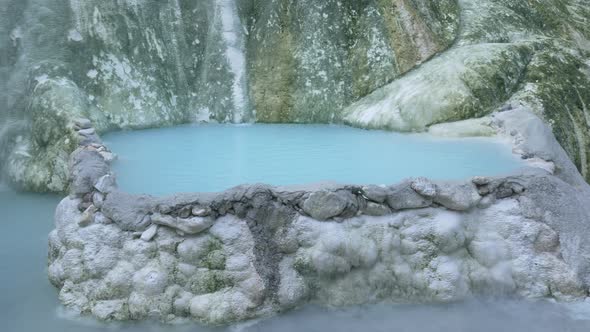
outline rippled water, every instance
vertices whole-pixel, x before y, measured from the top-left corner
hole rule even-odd
[[[134,193],[167,194],[178,192],[201,192],[220,191],[245,183],[265,183],[275,185],[288,185],[314,183],[327,181],[350,184],[393,184],[411,176],[424,176],[429,178],[454,180],[480,175],[502,175],[522,167],[522,161],[512,154],[510,147],[494,138],[442,139],[420,134],[404,134],[381,131],[369,131],[340,126],[316,125],[198,125],[159,129],[110,133],[103,139],[120,158],[114,165],[121,188]]]
[[[544,332],[567,331],[590,332],[590,303],[563,305],[548,303],[530,303],[509,301],[483,302],[476,301],[446,305],[374,305],[335,310],[315,307],[309,307],[273,318],[222,328],[208,328],[194,324],[174,326],[166,326],[153,322],[118,324],[102,324],[87,318],[72,316],[59,306],[56,290],[49,284],[46,275],[47,235],[53,227],[52,216],[59,197],[50,195],[21,194],[5,189],[0,194],[0,332],[33,332],[128,331],[139,332],[162,331],[188,332],[217,331],[271,332],[330,331],[349,332],[398,331],[418,332],[441,331],[535,331]]]

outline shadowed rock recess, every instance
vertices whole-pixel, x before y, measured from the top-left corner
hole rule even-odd
[[[55,211],[56,228],[49,237],[49,277],[66,307],[106,320],[157,319],[168,322],[187,317],[215,325],[274,314],[310,302],[334,306],[382,301],[411,302],[449,302],[475,295],[515,295],[519,297],[571,300],[587,298],[590,279],[590,160],[590,7],[586,0],[197,0],[141,0],[91,1],[77,0],[0,0],[0,176],[23,190],[69,193]],[[190,122],[341,123],[364,128],[428,132],[444,136],[502,135],[529,164],[520,172],[504,178],[479,177],[459,183],[440,183],[417,177],[389,187],[319,185],[313,188],[281,188],[262,185],[238,187],[218,194],[181,194],[166,198],[132,195],[119,191],[109,164],[115,157],[98,135],[111,130],[166,126]]]

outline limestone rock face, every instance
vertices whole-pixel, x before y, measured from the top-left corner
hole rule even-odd
[[[110,129],[155,127],[193,121],[240,122],[337,122],[342,108],[401,75],[449,46],[458,31],[459,9],[456,0],[337,1],[237,0],[189,0],[92,2],[77,0],[33,0],[25,3],[19,0],[2,0],[0,14],[5,18],[0,25],[0,136],[3,148],[0,165],[10,180],[25,189],[40,191],[67,191],[67,160],[77,143],[73,132],[69,129],[78,118],[88,118],[99,133]]]
[[[343,111],[344,122],[356,126],[410,131],[424,130],[430,126],[442,123],[480,117],[498,109],[507,110],[522,106],[529,108],[546,121],[585,178],[590,181],[588,154],[590,150],[590,126],[588,107],[590,100],[590,31],[586,22],[590,16],[590,8],[585,0],[556,0],[532,2],[518,2],[507,0],[459,0],[461,24],[461,31],[452,47],[416,70],[401,77],[354,103]],[[482,126],[474,127],[472,123],[466,131],[464,126],[449,127],[443,132],[436,125],[432,132],[452,136],[461,136],[469,132],[479,135],[489,135],[490,131]]]
[[[481,117],[504,105],[504,110],[524,104],[547,122],[583,175],[589,179],[590,127],[590,56],[588,20],[590,11],[585,0],[557,0],[525,2],[486,0],[328,0],[324,1],[252,0],[189,0],[93,2],[74,0],[37,0],[31,1],[3,0],[0,14],[6,18],[0,25],[0,133],[2,174],[25,189],[40,191],[67,191],[67,157],[76,147],[76,137],[70,127],[76,118],[88,118],[99,133],[110,129],[154,127],[193,121],[248,122],[346,123],[354,126],[419,132],[435,124]],[[444,135],[491,134],[489,128],[480,128]],[[455,132],[463,127],[446,127]]]

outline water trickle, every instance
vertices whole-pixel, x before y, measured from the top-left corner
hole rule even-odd
[[[216,0],[216,12],[221,21],[222,34],[222,38],[226,48],[225,53],[231,73],[233,74],[232,95],[233,104],[236,110],[233,114],[233,123],[242,123],[245,119],[245,114],[247,110],[246,79],[246,63],[244,35],[244,28],[238,15],[238,10],[235,0]]]

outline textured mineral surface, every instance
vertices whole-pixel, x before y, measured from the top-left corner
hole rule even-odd
[[[211,324],[221,324],[271,315],[308,303],[338,306],[376,302],[451,302],[476,296],[507,295],[525,298],[550,298],[562,301],[580,300],[587,296],[590,284],[590,226],[590,189],[542,120],[523,109],[494,113],[489,119],[489,128],[511,139],[515,150],[527,160],[527,167],[517,174],[499,178],[477,177],[464,182],[444,183],[417,177],[392,186],[372,186],[318,185],[311,188],[286,188],[261,185],[240,186],[222,193],[202,194],[182,194],[161,198],[120,193],[108,166],[108,158],[99,158],[109,150],[100,143],[84,144],[71,155],[71,194],[59,204],[55,217],[56,228],[49,236],[49,279],[59,290],[60,300],[70,309],[105,320],[154,319],[170,322],[188,318]]]

